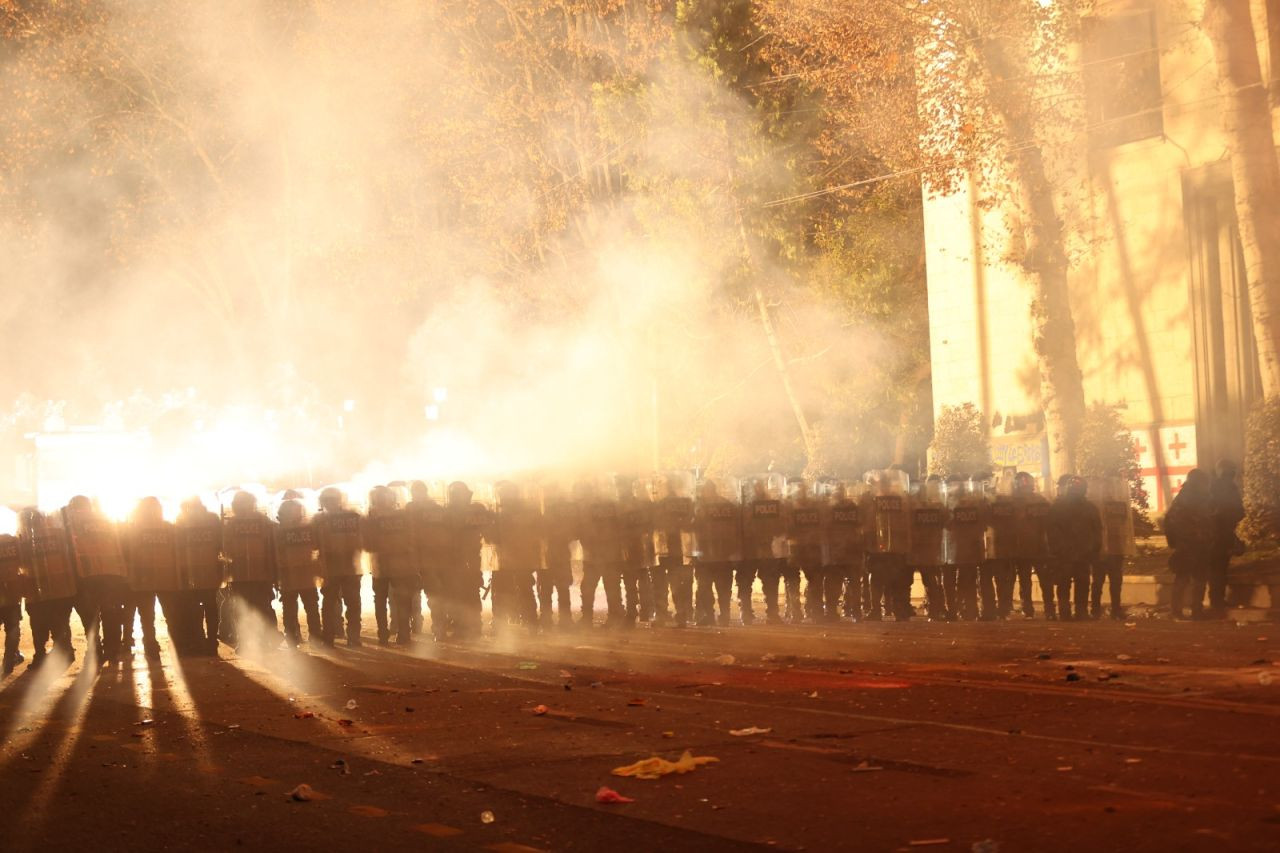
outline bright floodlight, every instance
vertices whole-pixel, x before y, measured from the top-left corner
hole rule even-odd
[[[343,410],[348,413],[350,413],[354,411],[356,405],[356,401],[352,399],[348,399],[343,401]]]
[[[425,405],[424,413],[427,420],[434,421],[439,419],[439,406],[434,404]]]
[[[447,388],[443,387],[436,387],[433,391],[434,400],[438,403],[446,402],[448,394]]]

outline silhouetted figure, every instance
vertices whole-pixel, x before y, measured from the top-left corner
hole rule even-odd
[[[1240,551],[1240,542],[1235,531],[1237,526],[1244,516],[1244,507],[1240,490],[1235,481],[1237,470],[1235,463],[1225,459],[1219,461],[1210,488],[1213,518],[1207,577],[1210,608],[1213,615],[1219,618],[1225,616],[1227,579],[1230,559]]]
[[[1054,572],[1057,582],[1059,615],[1064,620],[1072,618],[1071,594],[1074,587],[1074,619],[1086,619],[1088,614],[1090,573],[1093,562],[1098,558],[1102,544],[1102,522],[1097,508],[1087,500],[1087,485],[1083,479],[1074,475],[1063,475],[1059,480],[1059,494],[1050,508],[1047,520],[1047,534],[1050,557],[1057,565]]]
[[[1211,556],[1213,535],[1213,511],[1210,477],[1198,468],[1188,473],[1183,485],[1171,504],[1164,520],[1164,529],[1171,552],[1168,566],[1175,576],[1171,597],[1171,611],[1175,619],[1184,618],[1184,606],[1189,604],[1191,619],[1203,618],[1204,588]]]

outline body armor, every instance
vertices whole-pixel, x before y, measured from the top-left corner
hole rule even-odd
[[[174,525],[164,522],[153,524],[144,524],[136,522],[126,530],[126,538],[130,584],[135,591],[164,593],[184,591],[185,587],[179,573]]]
[[[257,511],[247,516],[231,516],[223,522],[223,552],[228,562],[228,579],[232,582],[275,582],[275,558],[273,542],[273,525],[265,515]]]
[[[219,589],[223,584],[225,571],[221,556],[221,526],[216,515],[206,510],[189,518],[180,517],[175,527],[176,555],[178,573],[187,589],[198,590]]]
[[[18,605],[27,594],[27,577],[22,570],[22,563],[20,543],[15,535],[0,535],[0,607],[7,607]]]
[[[695,510],[694,530],[695,534],[695,552],[701,561],[714,563],[740,560],[742,556],[741,538],[742,526],[741,509],[739,505],[722,495],[718,494],[712,498],[699,500]]]
[[[297,591],[315,589],[319,572],[319,568],[315,559],[316,537],[314,529],[304,521],[299,523],[279,524],[275,531],[278,586],[283,591]]]
[[[23,533],[21,545],[24,555],[24,562],[31,576],[31,587],[29,591],[35,601],[49,601],[74,597],[77,593],[76,576],[69,553],[68,544],[64,529],[48,525],[41,525]]]
[[[361,576],[360,553],[362,549],[361,517],[355,511],[343,508],[335,510],[322,510],[312,517],[311,524],[315,540],[315,546],[319,553],[319,573],[325,578]]]
[[[82,577],[111,577],[128,578],[117,526],[106,518],[96,513],[79,513],[67,512],[67,520],[78,573]]]

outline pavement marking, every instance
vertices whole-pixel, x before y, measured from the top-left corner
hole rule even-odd
[[[443,838],[452,837],[463,834],[463,830],[443,824],[435,823],[426,823],[412,826],[411,829],[439,838]]]
[[[484,849],[498,853],[547,853],[543,849],[512,842],[502,842],[484,846]]]

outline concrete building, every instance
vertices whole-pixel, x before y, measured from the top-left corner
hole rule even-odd
[[[1260,390],[1213,52],[1199,25],[1203,0],[1111,0],[1085,21],[1078,53],[1085,97],[1076,173],[1083,176],[1063,205],[1073,262],[1070,289],[1087,400],[1125,405],[1126,420],[1136,434],[1154,511],[1161,514],[1191,466],[1242,456],[1244,419]],[[974,402],[988,417],[995,461],[1050,475],[1038,396],[1039,373],[1032,346],[1029,308],[1033,288],[1016,266],[1001,259],[1004,215],[976,202],[983,190],[972,180],[958,192],[944,197],[926,197],[924,206],[935,407]],[[1264,73],[1280,72],[1280,0],[1254,0],[1254,21]]]

